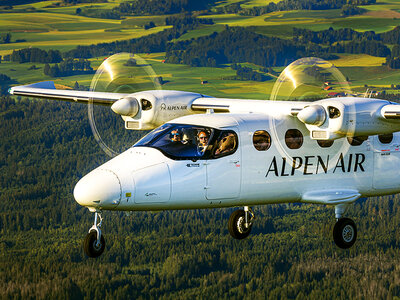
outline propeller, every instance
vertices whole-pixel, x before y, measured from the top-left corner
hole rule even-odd
[[[273,117],[270,121],[271,134],[277,145],[279,151],[289,164],[296,165],[296,161],[293,157],[297,156],[296,148],[296,144],[292,147],[289,143],[297,140],[299,147],[301,147],[300,140],[303,141],[303,136],[308,135],[315,140],[315,147],[335,147],[335,155],[331,155],[327,164],[330,168],[334,167],[340,156],[345,154],[349,151],[350,146],[346,138],[340,138],[350,134],[352,128],[351,127],[355,122],[349,125],[345,135],[332,134],[329,130],[331,128],[336,128],[343,123],[344,111],[344,107],[341,101],[342,97],[351,97],[353,93],[350,88],[349,84],[341,72],[331,63],[322,59],[313,57],[307,57],[295,61],[285,68],[281,73],[273,87],[271,94],[271,100],[290,101],[297,102],[291,110],[292,122],[282,121],[287,119],[287,115],[278,115]],[[355,112],[355,106],[346,107],[346,117],[350,110]],[[293,129],[297,128],[301,129],[301,123],[304,124],[303,130],[295,131]]]
[[[96,140],[102,149],[108,156],[113,157],[130,147],[134,141],[142,137],[148,131],[136,130],[125,130],[124,122],[121,122],[121,116],[124,120],[128,117],[133,118],[140,115],[141,111],[151,109],[151,103],[144,99],[137,99],[133,93],[149,90],[161,90],[161,85],[151,65],[138,55],[130,53],[117,53],[105,59],[98,68],[91,82],[90,91],[99,92],[104,92],[121,93],[122,97],[110,106],[101,106],[93,104],[93,99],[89,99],[88,112],[91,129]]]

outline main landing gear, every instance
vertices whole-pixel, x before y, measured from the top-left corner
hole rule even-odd
[[[96,212],[95,211],[94,225],[89,229],[89,233],[86,236],[84,242],[84,250],[87,256],[94,258],[100,256],[103,252],[105,248],[105,241],[100,229],[102,223],[102,219],[100,213]],[[97,218],[101,219],[99,223],[97,223]]]
[[[348,249],[355,243],[357,236],[357,229],[354,221],[348,218],[342,218],[342,214],[347,210],[348,204],[340,204],[335,206],[335,213],[337,222],[336,223],[333,230],[333,236],[335,244],[340,248],[344,249]]]
[[[346,249],[350,248],[355,242],[357,237],[357,229],[354,221],[348,218],[342,218],[342,216],[345,212],[347,210],[348,204],[340,204],[335,206],[335,213],[337,221],[334,227],[333,232],[333,238],[335,243],[339,248]],[[229,232],[232,237],[236,239],[244,239],[249,236],[251,231],[253,222],[255,218],[253,211],[249,207],[245,206],[244,210],[240,209],[233,212],[229,219],[228,226]]]
[[[234,211],[231,215],[229,219],[228,226],[229,232],[232,237],[236,239],[242,239],[246,238],[250,234],[253,222],[255,218],[253,211],[247,206],[245,206],[243,211],[242,209]]]

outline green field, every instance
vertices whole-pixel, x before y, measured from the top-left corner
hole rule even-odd
[[[83,4],[72,6],[54,6],[60,1],[47,1],[14,7],[14,9],[0,15],[0,33],[10,31],[14,40],[27,40],[19,43],[0,44],[0,55],[8,54],[15,49],[34,47],[45,49],[69,50],[79,45],[86,45],[140,37],[154,33],[165,29],[165,16],[147,16],[127,17],[121,20],[115,20],[91,18],[76,15],[75,10],[79,7],[89,7],[103,9],[110,9],[118,5],[121,1],[117,0],[105,3]],[[379,32],[387,31],[399,24],[399,20],[387,14],[400,10],[400,4],[398,1],[380,1],[375,5],[365,6],[372,15],[357,16],[344,18],[340,16],[340,10],[320,11],[299,11],[275,12],[260,16],[242,16],[235,14],[213,14],[199,17],[214,19],[215,25],[204,25],[181,36],[178,41],[191,39],[222,31],[225,25],[247,27],[257,33],[284,38],[292,38],[293,27],[307,28],[313,30],[322,30],[332,27],[336,29],[350,27],[359,31],[372,30]],[[269,97],[275,80],[256,82],[223,79],[232,76],[236,73],[228,66],[224,68],[193,68],[189,66],[161,63],[164,58],[164,53],[143,54],[158,75],[166,81],[162,88],[194,91],[215,96],[263,99]],[[392,84],[398,84],[400,77],[399,73],[381,66],[385,59],[363,55],[344,55],[332,62],[351,80],[352,88],[356,90],[363,90],[365,85],[374,85],[387,88]],[[38,81],[53,79],[43,75],[43,63],[19,64],[4,62],[0,64],[0,73],[4,73],[22,84]],[[76,81],[86,86],[90,85],[92,75],[79,75],[56,79],[62,85],[73,86]],[[266,5],[266,1],[254,0],[242,3],[243,7]],[[104,60],[101,56],[90,60],[95,69]],[[216,7],[237,3],[237,0],[219,1]],[[150,21],[154,22],[157,27],[147,30],[142,27]],[[207,80],[209,84],[201,85],[201,80]],[[33,70],[27,70],[33,65],[37,67]],[[25,14],[20,11],[30,11]],[[284,68],[276,68],[280,71]]]
[[[350,207],[346,214],[357,222],[358,240],[350,250],[338,249],[332,240],[332,229],[335,223],[335,209],[324,205],[296,204],[255,206],[256,219],[250,238],[236,241],[229,236],[227,222],[233,209],[188,210],[161,212],[134,212],[129,216],[116,212],[104,212],[102,231],[106,240],[106,252],[95,260],[87,258],[82,249],[82,240],[93,222],[93,215],[74,201],[73,188],[80,178],[109,159],[100,148],[92,134],[88,118],[88,106],[84,104],[3,96],[0,105],[0,299],[301,299],[400,299],[400,195],[360,199]],[[65,51],[77,46],[135,38],[164,30],[166,16],[130,16],[120,20],[90,18],[75,15],[76,9],[86,7],[110,9],[125,0],[110,0],[106,3],[55,6],[60,0],[52,0],[14,7],[11,11],[0,11],[0,33],[11,32],[13,41],[23,39],[27,41],[0,45],[0,55],[8,54],[15,49],[35,47]],[[137,83],[139,87],[152,88],[151,78],[162,76],[162,89],[190,91],[217,97],[252,99],[269,99],[276,79],[285,67],[262,69],[275,78],[264,82],[234,80],[236,73],[228,63],[214,68],[165,63],[166,52],[137,54],[146,62],[137,59],[137,64],[124,65],[126,58],[108,67],[104,82],[112,72],[116,83]],[[276,12],[255,17],[232,14],[218,15],[215,10],[199,17],[214,19],[215,25],[203,25],[180,36],[178,41],[184,41],[222,31],[225,26],[245,26],[248,30],[269,36],[292,39],[293,26],[315,30],[350,27],[359,31],[372,30],[383,32],[399,24],[400,0],[378,0],[378,4],[364,7],[369,11],[365,15],[346,18],[340,17],[340,10]],[[334,92],[348,83],[352,91],[362,94],[366,89],[398,93],[391,85],[400,85],[400,70],[393,70],[383,65],[385,58],[361,54],[338,54],[339,58],[331,61],[344,75],[343,82],[329,80]],[[57,88],[71,88],[76,82],[87,87],[91,85],[93,76],[105,59],[105,55],[89,59],[94,70],[92,74],[53,78],[43,74],[45,64],[0,61],[0,73],[12,77],[13,85],[21,85],[48,80],[55,81]],[[107,107],[96,106],[94,112],[100,135],[113,149],[128,149],[144,131],[123,130],[124,122]],[[284,90],[289,95],[291,85],[301,87],[293,94],[298,98],[313,93],[328,94],[324,89],[329,70],[336,70],[329,64],[319,64],[325,67],[322,84],[311,85],[315,73],[305,72],[303,79],[292,72]],[[269,0],[224,0],[216,3],[217,8],[237,2],[246,7],[266,5]],[[259,71],[260,66],[241,60],[239,65]],[[151,21],[157,24],[155,28],[144,30],[143,26]],[[246,156],[247,146],[241,153]]]
[[[88,45],[103,42],[136,38],[158,32],[170,27],[163,25],[165,17],[156,16],[152,17],[128,17],[122,20],[115,20],[91,18],[76,15],[66,10],[76,10],[76,6],[46,9],[38,12],[30,12],[26,13],[18,12],[15,13],[11,12],[0,14],[0,33],[5,32],[11,32],[14,40],[26,40],[23,42],[4,44],[0,44],[0,55],[4,55],[15,49],[19,49],[31,47],[38,47],[44,49],[55,49],[65,51],[73,48],[79,45]],[[146,30],[142,26],[151,21],[160,26]],[[39,2],[34,4],[43,6],[43,3]],[[112,5],[112,3],[106,3],[105,5]]]

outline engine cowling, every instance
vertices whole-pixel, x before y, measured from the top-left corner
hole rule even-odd
[[[153,129],[171,120],[182,116],[197,113],[190,108],[193,101],[204,96],[200,94],[188,92],[161,90],[153,90],[155,91],[150,91],[134,93],[117,101],[112,105],[111,109],[122,117],[125,122],[125,128],[133,130],[148,130]]]
[[[390,133],[400,131],[400,105],[393,104],[384,100],[365,98],[346,97],[342,98],[327,99],[318,101],[304,108],[297,113],[297,118],[306,125],[310,132],[311,139],[326,140],[336,139],[347,136],[365,136]]]

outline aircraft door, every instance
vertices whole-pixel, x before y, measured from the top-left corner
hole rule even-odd
[[[241,150],[239,144],[238,131],[236,127],[234,130],[222,130],[213,147],[210,159],[206,161],[206,197],[208,200],[227,199],[233,199],[239,197],[241,186]]]
[[[396,189],[400,188],[400,182],[398,172],[400,165],[400,140],[398,135],[388,134],[376,136],[374,138],[374,166],[373,185],[374,189],[380,190],[385,189]]]

